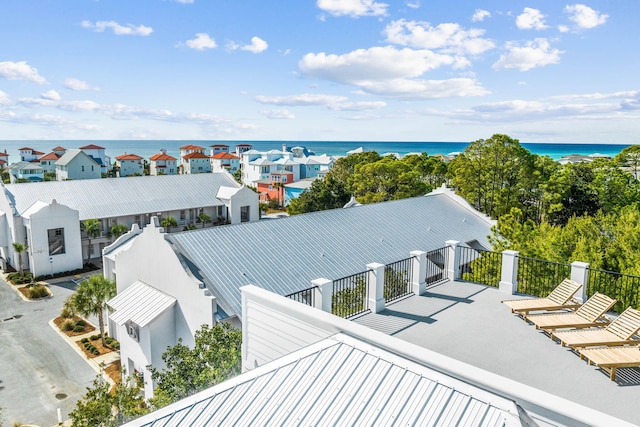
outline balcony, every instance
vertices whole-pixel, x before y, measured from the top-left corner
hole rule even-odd
[[[596,291],[605,293],[623,302],[614,309],[619,312],[630,304],[637,308],[640,278],[589,269],[586,263],[567,265],[527,259],[512,251],[499,254],[489,253],[458,246],[458,242],[447,242],[448,246],[428,254],[418,251],[411,252],[410,267],[405,262],[386,265],[369,263],[366,271],[338,280],[316,279],[309,288],[288,297],[349,319],[353,322],[484,370],[636,424],[640,426],[640,413],[634,405],[640,400],[640,368],[619,368],[616,381],[610,381],[608,374],[594,366],[590,366],[568,347],[563,347],[510,311],[501,300],[523,298],[512,294],[525,290],[546,295],[551,288],[568,276],[584,285],[576,296],[584,298]],[[385,283],[394,278],[391,288]],[[462,371],[461,375],[473,375]],[[518,401],[517,397],[505,396]]]

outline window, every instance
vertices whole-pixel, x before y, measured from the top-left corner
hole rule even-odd
[[[48,229],[48,237],[49,255],[51,256],[65,253],[64,228],[58,228],[54,229]]]
[[[180,213],[180,220],[185,220],[185,210],[181,210]]]
[[[287,182],[287,178],[285,175],[282,179],[283,182]]]
[[[91,171],[94,171],[94,167],[93,164],[91,167]]]
[[[222,206],[218,206],[217,209],[217,216],[219,216],[219,217],[223,215],[223,208]]]
[[[241,222],[248,222],[250,217],[250,206],[241,206]]]
[[[81,167],[81,171],[84,172],[85,170],[85,168],[83,164]]]

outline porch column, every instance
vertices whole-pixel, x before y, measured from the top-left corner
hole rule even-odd
[[[502,260],[501,279],[499,283],[499,291],[511,295],[517,293],[517,282],[518,260],[519,251],[508,250],[502,251]]]
[[[316,287],[315,296],[314,307],[326,312],[331,313],[332,311],[333,281],[325,278],[320,278],[311,280],[312,286]]]
[[[371,263],[366,266],[371,271],[369,283],[368,296],[368,306],[372,313],[377,313],[385,309],[384,290],[384,275],[385,265],[378,263]]]
[[[460,260],[460,251],[459,246],[461,242],[453,240],[449,240],[445,242],[447,249],[447,265],[445,266],[447,278],[451,281],[456,280],[460,278],[459,264]]]
[[[417,251],[411,251],[410,254],[412,258],[412,275],[411,282],[412,292],[416,295],[423,295],[426,291],[426,271],[427,253],[423,251],[415,250]]]
[[[571,263],[571,272],[570,279],[582,285],[581,289],[579,289],[577,293],[575,298],[581,302],[587,301],[587,294],[588,272],[589,263],[581,262],[576,261],[576,262]]]

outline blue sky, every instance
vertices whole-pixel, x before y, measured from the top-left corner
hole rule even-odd
[[[577,3],[548,0],[443,1],[309,0],[260,1],[224,0],[0,0],[0,140],[27,139],[118,139],[471,141],[504,132],[524,142],[637,143],[640,125],[640,57],[638,53],[640,1],[588,1]]]

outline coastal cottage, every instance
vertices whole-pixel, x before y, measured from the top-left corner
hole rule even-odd
[[[310,287],[311,281],[320,277],[336,279],[362,271],[371,262],[387,263],[407,258],[412,250],[428,251],[441,247],[446,239],[457,239],[478,247],[491,248],[487,238],[494,221],[476,211],[465,202],[450,192],[440,190],[426,196],[363,206],[353,209],[337,209],[294,216],[286,218],[167,234],[156,220],[142,230],[134,229],[103,250],[104,276],[117,281],[118,296],[108,304],[114,310],[109,319],[109,332],[120,341],[122,362],[129,372],[136,370],[144,375],[146,396],[150,396],[153,386],[147,364],[162,368],[161,355],[168,345],[173,345],[182,337],[184,345],[193,345],[195,331],[203,324],[211,325],[223,321],[239,326],[242,321],[242,301],[240,287],[253,284],[280,295],[286,295]],[[150,300],[157,301],[151,314],[143,308]],[[244,215],[240,218],[250,218],[255,213],[249,208]],[[127,333],[130,327],[137,331],[133,337]]]
[[[123,153],[125,154],[116,157],[116,176],[120,177],[124,177],[136,175],[144,175],[144,169],[143,158],[135,154]]]
[[[174,175],[178,173],[178,166],[176,158],[167,154],[165,149],[161,149],[161,152],[150,157],[149,166],[149,174],[154,176],[161,175]]]
[[[39,162],[43,169],[45,173],[56,173],[56,168],[55,163],[60,159],[61,155],[53,151],[39,158]]]
[[[78,148],[86,154],[92,158],[100,167],[100,173],[108,173],[111,166],[111,161],[110,157],[105,154],[105,148],[94,144],[89,144]]]
[[[180,153],[181,163],[180,167],[183,174],[191,174],[211,172],[211,166],[209,157],[204,152],[205,148],[197,145],[186,145],[181,147],[180,148]]]
[[[126,179],[111,179],[77,180],[3,185],[0,194],[0,259],[18,269],[18,258],[12,243],[26,243],[28,250],[23,259],[23,267],[37,276],[73,270],[82,266],[83,261],[100,256],[102,249],[112,242],[111,229],[114,224],[121,224],[129,228],[134,224],[141,227],[149,223],[153,216],[160,218],[172,217],[176,219],[180,231],[187,226],[203,226],[198,221],[198,216],[203,212],[219,223],[239,223],[245,219],[251,221],[258,221],[258,197],[256,193],[240,185],[227,172],[209,174],[156,177],[133,177]],[[99,223],[99,235],[91,237],[80,231],[80,223],[88,219],[97,219]],[[63,253],[54,249],[59,245],[53,241],[62,241],[67,250]]]
[[[9,172],[10,182],[13,183],[20,181],[34,182],[38,182],[43,181],[44,177],[44,169],[40,164],[33,162],[20,161],[9,166]]]
[[[65,151],[65,154],[58,159],[55,163],[56,171],[56,178],[58,181],[73,180],[81,180],[101,178],[102,174],[101,169],[101,165],[96,162],[94,158],[88,155],[84,151],[77,149],[70,149]]]

